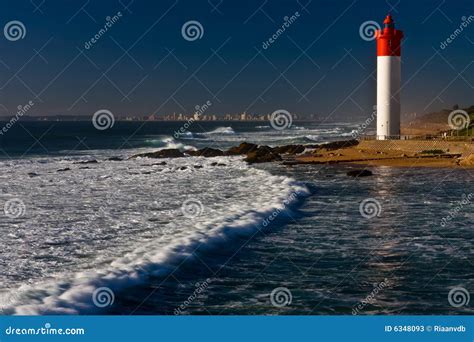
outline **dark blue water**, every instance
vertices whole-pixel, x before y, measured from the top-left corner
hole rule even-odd
[[[222,242],[210,246],[204,238],[188,259],[159,276],[139,274],[147,280],[138,287],[117,286],[114,304],[100,313],[127,314],[457,314],[474,314],[472,301],[457,307],[450,302],[450,291],[459,287],[472,294],[474,287],[474,239],[472,202],[453,213],[465,196],[474,196],[473,169],[444,169],[373,167],[374,176],[358,179],[345,176],[351,166],[301,166],[290,168],[276,164],[262,164],[255,167],[305,183],[311,191],[311,196],[298,198],[288,212],[278,212],[255,227],[255,234],[222,234]],[[15,175],[6,174],[2,191],[6,199],[16,196],[26,202],[26,215],[7,228],[8,238],[22,241],[21,255],[28,255],[27,241],[32,241],[32,248],[65,250],[55,239],[67,230],[78,247],[66,246],[76,251],[83,243],[72,233],[74,225],[87,223],[76,217],[82,210],[95,212],[87,193],[99,200],[102,195],[126,187],[128,197],[103,197],[112,210],[107,220],[99,215],[97,237],[115,236],[117,227],[129,226],[127,232],[137,229],[137,242],[145,221],[153,238],[161,218],[142,221],[154,210],[159,213],[180,196],[186,198],[190,188],[207,181],[212,191],[195,190],[192,196],[209,198],[204,203],[205,208],[217,207],[224,194],[229,213],[235,212],[232,193],[220,191],[226,187],[224,174],[237,183],[255,170],[198,169],[186,177],[171,168],[143,165],[145,161],[108,162],[105,158],[116,153],[127,156],[141,149],[214,147],[225,148],[247,141],[272,145],[328,141],[347,138],[355,125],[300,123],[282,132],[273,130],[267,123],[227,122],[199,123],[190,128],[187,135],[174,137],[183,123],[161,122],[116,122],[111,129],[100,131],[87,122],[20,122],[0,138],[0,144],[5,170],[18,170]],[[25,238],[35,233],[35,227],[23,227],[21,223],[35,213],[38,226],[54,233],[51,242]],[[369,218],[361,214],[360,205],[366,200],[375,200],[379,207],[379,215]],[[83,155],[90,159],[98,155],[99,163],[82,167],[66,157],[74,154]],[[242,196],[242,192],[251,192],[262,185],[245,182],[238,189],[240,202],[253,199]],[[139,203],[138,208],[130,211],[133,222],[122,222],[122,214]],[[179,231],[189,223],[177,215],[175,224]],[[195,163],[210,164],[210,160],[196,160],[189,158],[188,173]],[[53,262],[57,268],[75,253]],[[80,191],[81,196],[71,196],[65,189]],[[65,211],[75,218],[72,224],[64,215]],[[58,173],[56,169],[70,167],[68,173]],[[232,167],[232,160],[223,160],[225,167]],[[27,177],[26,168],[38,175]],[[0,261],[6,265],[10,262],[7,256]],[[209,210],[205,219],[215,219]],[[88,256],[80,254],[72,263]],[[173,190],[163,197],[164,188]],[[16,234],[19,227],[24,228],[24,233]],[[443,224],[445,217],[450,217],[449,224]],[[139,184],[142,192],[133,191]],[[152,204],[158,201],[160,205],[155,209]],[[210,174],[220,179],[205,178]],[[268,194],[269,188],[258,190]],[[133,186],[127,181],[133,177]],[[176,254],[184,253],[178,248]]]
[[[474,238],[472,205],[464,208],[449,224],[443,227],[441,222],[465,195],[474,190],[465,180],[472,179],[473,170],[463,170],[377,167],[372,169],[375,175],[364,179],[349,178],[345,174],[349,168],[344,166],[330,167],[301,166],[290,169],[269,164],[263,167],[275,174],[285,174],[312,185],[313,194],[289,217],[283,217],[270,228],[250,238],[234,241],[211,253],[197,251],[198,259],[182,265],[169,276],[150,280],[150,285],[124,292],[111,312],[118,314],[302,314],[474,314],[472,303],[459,307],[453,307],[448,300],[450,290],[458,286],[471,291],[474,287]],[[359,204],[366,198],[375,198],[381,205],[380,216],[369,219],[359,213]],[[292,297],[292,303],[279,308],[272,304],[271,292],[282,287],[289,289]]]
[[[184,129],[185,122],[129,122],[117,121],[111,128],[103,130],[96,129],[90,121],[67,122],[42,122],[18,121],[5,133],[0,136],[0,158],[19,157],[38,155],[55,155],[81,153],[85,151],[104,150],[104,149],[117,150],[140,148],[154,148],[194,146],[198,148],[206,146],[212,146],[216,148],[228,148],[238,144],[243,141],[272,145],[299,143],[310,143],[327,141],[339,139],[344,135],[348,136],[355,125],[341,124],[321,124],[313,122],[302,122],[294,123],[290,130],[278,131],[271,128],[269,122],[195,122],[186,129]],[[177,135],[181,128],[186,134]],[[5,123],[0,122],[0,127],[4,127]]]

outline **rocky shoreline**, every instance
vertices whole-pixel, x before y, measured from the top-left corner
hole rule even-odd
[[[458,143],[423,141],[362,141],[351,139],[319,144],[295,145],[286,145],[273,147],[245,142],[226,150],[222,150],[208,147],[193,151],[182,151],[178,149],[165,149],[153,152],[142,153],[134,155],[129,158],[181,158],[193,156],[204,157],[239,156],[245,156],[244,160],[249,164],[271,162],[278,162],[288,166],[303,164],[333,164],[344,163],[361,164],[375,166],[385,165],[390,166],[423,167],[474,167],[474,143]],[[439,145],[444,148],[435,148]]]
[[[465,143],[455,142],[443,142],[443,145],[425,144],[430,141],[360,141],[353,139],[351,140],[343,140],[320,144],[311,144],[303,145],[295,144],[272,147],[245,142],[225,150],[207,147],[197,150],[164,149],[151,152],[141,153],[125,158],[115,156],[109,157],[106,161],[120,162],[126,159],[130,160],[142,158],[163,159],[172,158],[201,157],[209,158],[231,156],[244,156],[243,160],[250,164],[273,162],[290,167],[299,165],[344,164],[355,166],[361,165],[366,166],[423,167],[474,168],[474,144],[470,142]],[[356,168],[346,173],[352,177],[364,177],[373,175],[370,170]],[[71,164],[77,164],[79,169],[90,169],[93,164],[98,164],[99,160],[76,161]],[[59,173],[70,171],[72,166],[55,170]],[[211,162],[210,166],[227,166],[226,164],[219,162]],[[29,172],[28,177],[36,177],[41,175],[34,172]],[[167,161],[161,161],[150,165],[167,165]],[[195,165],[191,167],[198,169],[204,167],[201,165]],[[181,166],[178,170],[185,170],[190,166]],[[443,149],[438,148],[426,149],[428,147],[443,147]]]
[[[346,140],[344,141],[339,141],[322,144],[298,145],[287,145],[272,147],[265,145],[260,145],[244,142],[225,151],[218,149],[207,147],[194,151],[182,151],[178,149],[164,149],[157,151],[137,154],[130,157],[132,159],[140,157],[153,158],[180,158],[189,156],[206,157],[235,156],[244,155],[246,156],[244,160],[250,164],[257,163],[283,161],[282,155],[292,156],[296,156],[308,150],[318,150],[323,149],[327,151],[356,146],[359,142],[356,140]]]

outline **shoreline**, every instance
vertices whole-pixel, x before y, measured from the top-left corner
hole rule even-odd
[[[293,165],[302,164],[332,164],[339,163],[372,166],[413,167],[430,167],[459,168],[466,167],[470,168],[474,167],[474,144],[467,142],[431,141],[405,141],[376,140],[372,141],[360,141],[357,145],[334,150],[320,150],[294,157]]]
[[[227,150],[223,150],[207,147],[194,151],[182,151],[178,149],[164,149],[153,152],[143,153],[134,155],[129,158],[145,157],[152,158],[179,158],[191,156],[206,157],[231,156],[245,155],[244,161],[250,164],[272,162],[276,162],[290,167],[305,164],[347,164],[373,166],[455,168],[474,168],[474,143],[461,141],[413,140],[357,140],[353,139],[336,141],[322,144],[294,145],[285,145],[272,147],[244,142]]]

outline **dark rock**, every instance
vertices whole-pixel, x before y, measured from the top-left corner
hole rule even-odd
[[[65,168],[61,169],[58,169],[57,172],[63,172],[71,170],[70,168]]]
[[[184,153],[177,149],[164,149],[162,150],[153,152],[143,153],[135,155],[134,154],[131,158],[143,157],[150,158],[176,158],[185,157]]]
[[[319,145],[319,148],[323,148],[327,150],[335,150],[343,148],[346,148],[358,145],[360,141],[353,139],[352,140],[338,141],[328,143]]]
[[[183,166],[178,169],[180,170],[186,170],[187,168],[187,166]]]
[[[146,174],[147,175],[152,173],[149,171],[145,171],[143,172],[142,173],[142,174]]]
[[[283,145],[285,146],[281,146],[275,147],[273,148],[273,152],[280,154],[297,154],[302,153],[305,149],[306,147],[303,145]]]
[[[209,165],[214,166],[221,166],[219,167],[227,166],[227,164],[215,162],[213,162]]]
[[[40,175],[34,172],[29,172],[28,175],[30,177],[36,177]]]
[[[224,156],[225,153],[222,151],[221,150],[207,147],[196,151],[187,151],[187,154],[193,156],[212,157],[220,156]]]
[[[84,167],[79,167],[79,169],[90,169],[90,167],[86,167],[88,166]]]
[[[226,151],[226,154],[229,155],[240,155],[247,154],[257,149],[258,147],[258,145],[245,142],[244,142],[239,145],[240,146],[233,147]]]
[[[161,165],[166,165],[168,164],[164,161],[160,162],[151,164],[151,166],[155,166],[158,165],[163,166]]]
[[[86,161],[81,161],[75,162],[72,164],[95,164],[99,162],[96,160],[88,160]]]
[[[369,170],[363,169],[361,170],[352,170],[347,172],[347,175],[353,177],[365,177],[373,175],[373,173]]]
[[[249,163],[261,163],[266,162],[281,161],[282,159],[280,155],[274,152],[273,152],[272,148],[271,148],[267,146],[259,146],[258,149],[248,153],[246,158],[244,160]]]
[[[204,167],[201,165],[194,165],[195,170],[196,169],[200,169]]]
[[[123,160],[122,158],[113,156],[113,157],[108,158],[107,160],[110,161],[123,161]]]

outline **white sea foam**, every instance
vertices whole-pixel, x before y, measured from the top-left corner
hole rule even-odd
[[[156,146],[155,150],[170,149],[177,149],[192,150],[196,150],[196,148],[195,147],[190,145],[186,145],[176,141],[173,137],[163,137],[161,138],[151,139],[147,139],[146,138],[145,143],[150,145],[151,146]]]
[[[125,160],[121,162],[101,161],[97,164],[82,165],[58,158],[48,158],[0,162],[0,178],[6,198],[14,197],[22,199],[26,208],[24,217],[3,219],[0,223],[2,249],[0,257],[3,269],[0,275],[0,309],[7,314],[58,314],[93,313],[99,309],[93,305],[92,292],[99,287],[105,286],[115,291],[146,282],[149,276],[166,274],[186,258],[192,258],[192,252],[199,244],[208,248],[221,248],[232,242],[233,235],[250,235],[257,231],[262,222],[274,212],[288,211],[294,203],[285,204],[286,199],[296,199],[290,194],[297,193],[300,199],[308,194],[306,187],[286,177],[272,175],[265,171],[251,168],[238,157],[227,157],[207,159],[193,157],[166,160],[167,165],[157,165],[157,160],[143,158],[139,160]],[[184,216],[180,205],[189,198],[202,203],[202,215],[192,218]],[[216,161],[227,166],[210,166]],[[68,166],[70,171],[56,172]],[[33,172],[38,176],[30,177],[25,175]],[[200,170],[193,165],[202,165]]]
[[[213,130],[206,132],[185,132],[180,134],[179,139],[202,140],[202,141],[217,140],[226,140],[230,137],[236,135],[236,133],[231,126],[227,127],[219,127]]]
[[[211,131],[203,133],[201,134],[208,135],[216,135],[214,134],[221,135],[231,135],[235,134],[235,132],[232,127],[228,126],[229,127],[219,127]]]

